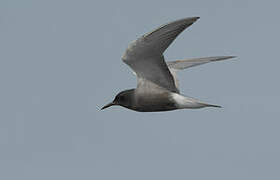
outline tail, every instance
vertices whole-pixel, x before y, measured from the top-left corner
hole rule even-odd
[[[212,107],[221,108],[221,106],[217,105],[216,105],[205,103],[197,99],[181,95],[182,94],[175,93],[171,93],[170,96],[172,100],[175,104],[178,109],[195,109],[207,107]]]
[[[222,106],[210,104],[204,103],[200,103],[202,106],[207,107],[211,107],[222,108]]]
[[[224,60],[234,58],[237,56],[217,56],[215,57],[210,57],[198,58],[194,58],[190,59],[182,60],[171,61],[167,62],[168,67],[171,69],[180,70],[188,68],[211,62]]]

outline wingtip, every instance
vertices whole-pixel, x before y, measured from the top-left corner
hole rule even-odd
[[[199,19],[201,18],[199,17],[186,17],[188,18],[184,18],[180,20],[186,21],[192,23],[193,23]]]
[[[194,22],[198,20],[199,19],[201,18],[199,17],[191,17],[190,19],[194,20],[192,21]]]
[[[215,57],[208,57],[210,58],[214,58],[210,61],[220,61],[230,59],[238,57],[236,56],[217,56]]]

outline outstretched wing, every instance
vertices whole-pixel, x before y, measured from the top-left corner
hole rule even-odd
[[[179,92],[175,85],[173,77],[170,72],[168,67],[164,60],[163,52],[164,52],[180,33],[196,21],[199,17],[192,17],[179,20],[169,23],[158,28],[153,31],[146,34],[130,44],[122,57],[123,61],[132,68],[139,78],[143,78],[148,80],[170,91],[175,92]]]
[[[177,71],[196,66],[211,62],[219,61],[233,58],[236,56],[216,56],[214,57],[208,57],[200,58],[196,58],[181,60],[171,61],[167,62],[167,65],[174,79],[176,88],[179,89],[179,82],[177,76]]]
[[[168,67],[174,69],[180,70],[196,66],[211,62],[224,60],[236,57],[234,56],[217,56],[213,57],[208,57],[200,58],[196,58],[181,60],[171,61],[167,62]]]

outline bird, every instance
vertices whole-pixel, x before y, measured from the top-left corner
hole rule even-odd
[[[176,38],[183,31],[197,21],[201,17],[189,17],[170,22],[159,27],[152,31],[147,33],[130,43],[121,58],[123,62],[127,64],[133,71],[137,78],[137,88],[125,90],[116,95],[113,101],[101,108],[102,110],[111,106],[118,105],[139,112],[151,112],[168,111],[180,109],[195,109],[209,107],[221,108],[221,106],[207,103],[191,97],[186,96],[180,93],[178,80],[176,75],[177,71],[192,67],[211,62],[224,60],[236,57],[234,56],[221,56],[186,59],[166,62],[163,53]]]

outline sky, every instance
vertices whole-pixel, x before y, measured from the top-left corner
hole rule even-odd
[[[77,1],[55,0],[42,1],[28,0],[1,0],[0,5],[0,157],[0,179],[11,180],[87,179],[106,180],[112,179],[119,180],[155,180],[184,179],[201,180],[247,180],[280,179],[279,108],[280,95],[279,74],[279,34],[280,30],[279,17],[279,1],[241,0],[215,0],[159,1],[143,0],[139,1],[121,0],[117,1],[81,0]],[[139,113],[120,107],[113,107],[100,112],[101,107],[111,101],[119,91],[136,87],[136,79],[127,65],[121,61],[121,57],[130,42],[161,25],[174,20],[196,16],[202,17],[179,36],[164,54],[167,61],[195,57],[233,55],[239,57],[230,60],[206,64],[179,72],[180,90],[183,94],[211,103],[221,105],[222,109],[209,108],[193,110],[180,110],[156,113]]]

